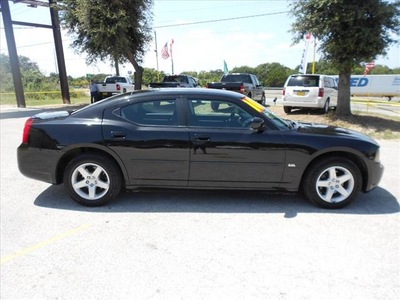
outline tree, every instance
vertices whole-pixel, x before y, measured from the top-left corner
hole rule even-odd
[[[37,63],[30,60],[30,58],[23,56],[18,56],[19,61],[23,84],[25,89],[29,91],[37,91],[41,90],[43,79],[44,81],[45,77],[41,72],[39,68]],[[0,87],[0,91],[5,92],[10,92],[14,90],[14,84],[12,78],[9,56],[4,54],[0,54],[0,80],[1,84]]]
[[[289,75],[294,73],[290,68],[284,66],[279,63],[273,62],[275,63],[266,63],[259,65],[255,68],[255,73],[258,77],[259,81],[266,87],[283,87],[284,84]]]
[[[135,89],[141,89],[143,72],[143,67],[140,66],[149,43],[152,39],[150,23],[152,22],[152,14],[150,10],[153,5],[153,0],[69,0],[63,0],[61,11],[62,9],[61,19],[63,27],[67,29],[69,34],[73,36],[74,40],[72,45],[78,52],[87,54],[87,63],[89,64],[99,60],[103,61],[107,59],[113,61],[115,66],[129,61],[133,66],[135,70]]]
[[[153,68],[144,68],[143,79],[143,84],[146,85],[147,85],[152,82],[158,82],[162,81],[165,75],[165,74],[162,70],[161,72],[156,70]]]
[[[353,67],[363,62],[369,62],[373,60],[379,55],[386,55],[386,50],[389,45],[398,42],[395,35],[400,33],[400,0],[390,2],[378,0],[365,0],[361,1],[341,0],[296,0],[291,5],[291,12],[295,18],[292,28],[295,43],[301,41],[306,34],[311,33],[317,40],[324,59],[333,63],[339,71],[339,86],[337,115],[350,115],[350,76]]]

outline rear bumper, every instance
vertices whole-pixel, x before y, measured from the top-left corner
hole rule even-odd
[[[299,100],[289,99],[287,99],[283,98],[283,106],[293,107],[297,107],[316,108],[323,108],[325,104],[325,100],[324,99],[319,97],[319,98],[313,101],[310,100],[306,101],[302,100],[304,99],[299,98]]]
[[[57,165],[60,155],[58,151],[52,150],[46,150],[35,148],[28,147],[24,144],[21,144],[17,149],[17,155],[18,167],[20,171],[24,176],[37,180],[53,184],[58,184],[56,175]],[[44,160],[43,158],[47,158]]]

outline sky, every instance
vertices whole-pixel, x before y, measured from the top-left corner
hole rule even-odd
[[[277,62],[290,68],[295,68],[301,63],[305,42],[293,45],[293,35],[289,32],[294,19],[288,14],[290,0],[212,0],[155,0],[153,8],[153,40],[144,58],[143,67],[157,69],[168,74],[172,74],[172,65],[175,75],[187,71],[207,71],[220,69],[224,70],[224,60],[229,69],[242,66],[256,67],[261,64]],[[28,57],[37,64],[42,72],[47,75],[53,72],[58,73],[55,55],[53,35],[50,29],[14,25],[14,32],[18,54]],[[70,46],[74,38],[62,30],[63,46],[68,76],[76,77],[99,73],[114,74],[115,70],[111,66],[110,62],[87,65],[84,54],[78,54]],[[9,2],[12,20],[34,23],[51,24],[48,7],[30,8],[25,4]],[[400,68],[400,45],[395,45],[389,48],[387,57],[379,56],[375,62],[393,68]],[[0,14],[0,53],[8,54],[3,22]],[[169,48],[173,39],[173,65],[171,58],[165,59],[161,58],[161,50],[167,42]],[[121,76],[135,71],[129,63],[120,68]],[[313,62],[313,51],[309,51],[308,61]],[[318,51],[314,59],[319,60]]]

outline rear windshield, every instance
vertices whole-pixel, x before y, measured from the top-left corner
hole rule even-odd
[[[107,79],[106,77],[105,83],[118,83],[116,82],[126,83],[127,81],[125,77],[108,77]]]
[[[319,76],[292,76],[289,80],[287,86],[295,86],[314,87],[318,87],[319,85]]]
[[[232,74],[230,75],[226,75],[222,77],[221,82],[240,82],[251,83],[251,80],[249,75],[243,74]]]
[[[164,77],[164,82],[174,82],[183,83],[187,83],[187,81],[188,81],[186,76],[182,76],[178,75],[179,76],[168,76]]]

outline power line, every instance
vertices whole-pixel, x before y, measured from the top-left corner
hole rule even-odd
[[[242,19],[259,17],[271,15],[284,14],[289,13],[289,11],[281,11],[283,12],[268,13],[253,15],[238,17],[226,18],[222,19],[208,20],[204,21],[192,22],[177,24],[170,25],[156,26],[152,27],[155,29],[162,28],[173,27],[184,26],[201,24],[219,22],[228,21]]]

